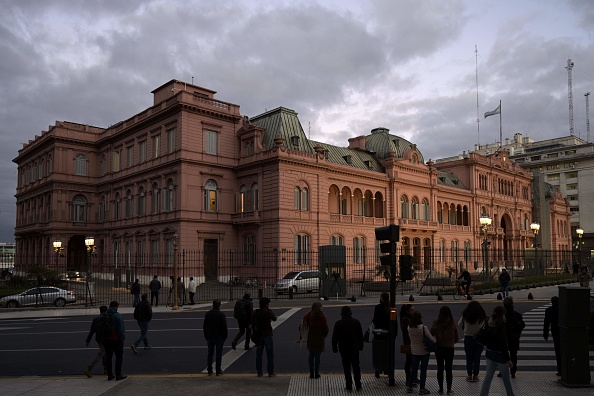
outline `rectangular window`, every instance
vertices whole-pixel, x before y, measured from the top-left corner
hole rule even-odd
[[[152,142],[153,148],[152,154],[153,152],[153,158],[158,158],[160,154],[160,136],[158,135],[156,135],[152,137]]]
[[[168,239],[167,242],[167,266],[169,267],[173,267],[174,263],[174,240],[172,239]]]
[[[136,259],[135,261],[137,266],[143,266],[144,264],[144,241],[140,240],[142,241],[137,241],[136,254]]]
[[[146,141],[143,141],[139,142],[139,163],[142,163],[146,161]]]
[[[307,265],[308,263],[309,235],[296,235],[294,243],[295,249],[295,264],[300,265]]]
[[[127,146],[127,167],[132,167],[134,163],[133,158],[134,160],[134,155],[133,146],[129,146],[128,148]]]
[[[159,245],[159,241],[157,240],[151,240],[151,254],[150,258],[151,262],[150,263],[152,267],[154,267],[158,265]]]
[[[568,184],[566,185],[566,189],[569,190],[578,189],[578,184],[576,183],[571,183],[573,184]]]
[[[167,153],[172,153],[175,149],[175,130],[174,128],[167,130]]]
[[[565,175],[566,179],[576,178],[578,177],[578,173],[577,171],[573,171],[571,172],[567,172]]]
[[[206,130],[205,133],[206,140],[205,143],[205,149],[206,153],[215,155],[217,154],[218,138],[218,133],[213,131]]]
[[[558,181],[560,179],[560,175],[558,173],[556,174],[549,174],[547,177],[547,181]]]
[[[118,268],[119,260],[119,242],[113,242],[113,263],[115,268]]]
[[[362,238],[354,238],[353,242],[354,254],[354,263],[359,264],[363,263],[364,257],[364,239]]]
[[[105,221],[105,202],[103,201],[102,200],[99,204],[99,209],[98,220],[101,224],[102,223]]]
[[[120,170],[120,163],[121,155],[121,151],[120,149],[113,151],[113,158],[112,171],[116,172]]]

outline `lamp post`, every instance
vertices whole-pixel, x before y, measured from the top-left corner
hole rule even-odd
[[[575,230],[578,236],[578,240],[579,258],[579,262],[580,268],[581,270],[582,264],[582,245],[583,229],[579,228]]]
[[[488,237],[488,230],[492,223],[492,219],[484,212],[479,219],[482,230],[484,234],[484,240],[482,244],[483,245],[484,253],[483,258],[484,256],[483,265],[483,281],[485,281],[486,275],[486,271],[488,268],[488,244],[489,246]]]
[[[58,270],[58,260],[60,255],[64,248],[61,247],[61,241],[55,241],[53,242],[53,246],[55,253],[55,269]]]
[[[540,228],[540,224],[536,222],[533,222],[533,223],[529,225],[534,234],[534,243],[535,255],[536,267],[538,270],[538,274],[539,276],[541,272],[540,263],[538,259],[538,235]]]
[[[173,301],[172,310],[180,310],[179,304],[178,295],[178,282],[177,253],[178,248],[177,241],[177,237],[178,239],[177,233],[175,233],[172,240],[173,248],[173,287],[174,294]]]
[[[93,303],[91,293],[90,294],[89,282],[91,275],[91,261],[94,254],[95,254],[96,248],[93,237],[88,237],[85,239],[85,243],[87,250],[87,266],[85,280],[86,284],[85,291],[85,306],[89,305],[88,304],[88,299],[90,299],[91,306]]]

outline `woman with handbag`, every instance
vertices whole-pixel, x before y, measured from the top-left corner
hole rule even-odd
[[[410,344],[411,343],[408,331],[408,327],[410,322],[411,313],[415,310],[413,304],[405,304],[401,306],[400,315],[400,327],[402,332],[403,342],[400,348],[401,353],[405,354],[405,363],[404,367],[406,382],[408,383],[410,373],[412,364],[412,356]],[[418,383],[418,379],[413,377],[413,384]]]
[[[510,375],[510,368],[514,366],[511,361],[508,344],[505,313],[505,308],[501,306],[496,306],[488,322],[481,330],[478,340],[484,344],[487,349],[485,354],[486,360],[486,371],[484,380],[481,389],[480,396],[488,396],[492,380],[497,369],[501,372],[507,396],[514,396]]]
[[[411,341],[412,365],[410,373],[406,384],[408,393],[412,393],[413,380],[416,376],[420,363],[420,384],[419,395],[431,394],[425,387],[427,370],[430,354],[430,352],[425,349],[425,338],[434,343],[437,341],[430,332],[428,328],[423,324],[420,312],[415,311],[412,312],[408,328],[408,333]]]
[[[301,323],[300,328],[301,342],[306,343],[309,354],[309,361],[310,379],[319,379],[320,377],[319,371],[321,354],[325,349],[325,340],[329,332],[329,328],[326,316],[322,310],[322,304],[319,302],[313,302],[311,309],[304,317]]]
[[[437,349],[436,353],[437,367],[437,376],[439,387],[438,394],[443,394],[444,368],[446,377],[447,395],[452,393],[453,372],[452,370],[454,354],[454,346],[458,339],[458,329],[451,312],[449,306],[442,306],[439,313],[438,318],[432,325],[431,332],[437,339]]]
[[[383,292],[380,296],[380,302],[375,306],[373,320],[372,318],[373,329],[372,331],[378,329],[382,329],[388,331],[390,330],[390,308],[389,293]],[[381,371],[375,370],[375,378],[380,378]]]
[[[464,310],[460,319],[457,325],[464,331],[464,348],[466,359],[467,376],[466,381],[469,382],[479,382],[479,377],[478,376],[483,346],[474,339],[475,334],[477,334],[486,320],[487,316],[483,308],[479,302],[475,301],[470,301]]]

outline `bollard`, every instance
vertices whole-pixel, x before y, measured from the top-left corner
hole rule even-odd
[[[291,287],[289,287],[288,292],[288,297],[289,299],[293,299],[294,298],[293,295],[293,288]]]
[[[350,300],[352,302],[356,302],[356,298],[353,294]]]
[[[441,291],[437,291],[436,296],[437,294],[437,300],[439,301],[443,301],[443,298],[440,292]]]
[[[529,292],[528,297],[529,300],[533,300],[534,299],[532,294],[533,293]]]
[[[502,300],[503,298],[502,299],[502,295],[503,294],[499,293],[497,295],[497,300]]]
[[[412,294],[411,294],[409,298],[409,301],[412,301],[410,302],[414,301],[414,298]]]

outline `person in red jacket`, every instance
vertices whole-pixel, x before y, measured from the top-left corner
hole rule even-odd
[[[309,361],[310,378],[315,379],[319,379],[320,377],[319,371],[321,354],[325,349],[325,340],[329,332],[329,329],[327,319],[322,309],[322,304],[317,301],[313,303],[310,311],[306,313],[301,323],[300,328],[301,341],[306,343],[309,354]]]

